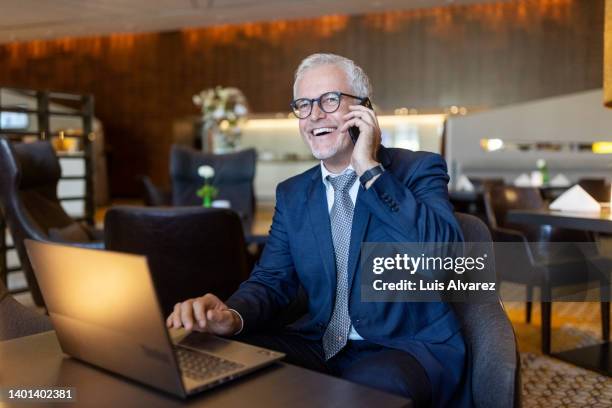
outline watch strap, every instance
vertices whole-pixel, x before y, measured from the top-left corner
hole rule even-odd
[[[360,176],[359,181],[361,185],[365,188],[366,184],[373,178],[378,175],[383,173],[384,169],[382,165],[378,164],[378,165],[367,170]]]

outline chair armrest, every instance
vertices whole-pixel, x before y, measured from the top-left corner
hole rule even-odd
[[[104,239],[104,231],[101,229],[96,228],[89,225],[85,223],[81,223],[81,226],[86,230],[87,234],[93,242],[94,241],[103,241]]]
[[[519,231],[506,228],[496,227],[491,228],[492,237],[494,242],[522,242],[527,243],[526,237],[523,233]]]
[[[524,262],[526,266],[532,266],[536,263],[534,257],[531,247],[525,235],[519,231],[511,229],[499,227],[494,227],[490,229],[494,243],[514,243],[521,244],[522,250],[518,250],[518,246],[512,246],[503,251],[503,254],[496,252],[496,262],[499,261],[497,270],[504,269],[499,267],[499,264],[514,264],[519,265]],[[503,249],[501,245],[499,249]]]

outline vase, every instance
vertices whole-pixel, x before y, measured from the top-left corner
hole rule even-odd
[[[217,127],[213,133],[213,153],[218,154],[230,153],[238,150],[238,148],[240,137],[240,130],[236,128],[231,128],[227,130],[223,131]]]
[[[201,151],[208,153],[213,153],[213,137],[212,133],[211,124],[207,122],[201,118],[196,120],[194,124],[194,133],[196,138],[200,145]],[[196,148],[198,143],[196,141]]]
[[[241,133],[240,128],[235,126],[222,131],[216,123],[200,119],[194,124],[195,132],[201,143],[202,152],[220,154],[229,153],[238,150]]]
[[[205,196],[203,199],[203,207],[207,208],[211,208],[212,206],[212,197],[208,196]]]
[[[213,141],[213,153],[218,154],[223,154],[232,151],[232,147],[228,143],[225,133],[218,128],[216,128],[212,135]]]

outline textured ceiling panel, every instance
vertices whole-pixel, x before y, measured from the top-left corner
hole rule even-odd
[[[256,21],[307,18],[333,14],[357,14],[394,10],[464,4],[493,2],[484,0],[279,0],[18,0],[2,0],[0,7],[0,43],[72,36],[78,37],[125,32],[146,32],[176,30],[181,28]]]

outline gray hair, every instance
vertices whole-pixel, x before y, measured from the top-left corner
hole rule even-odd
[[[293,91],[295,99],[297,91],[297,84],[304,72],[312,68],[325,65],[336,65],[345,72],[349,85],[352,89],[353,95],[361,97],[371,97],[372,89],[369,78],[362,68],[355,64],[355,62],[345,57],[329,53],[316,53],[305,58],[300,64],[295,73]]]

